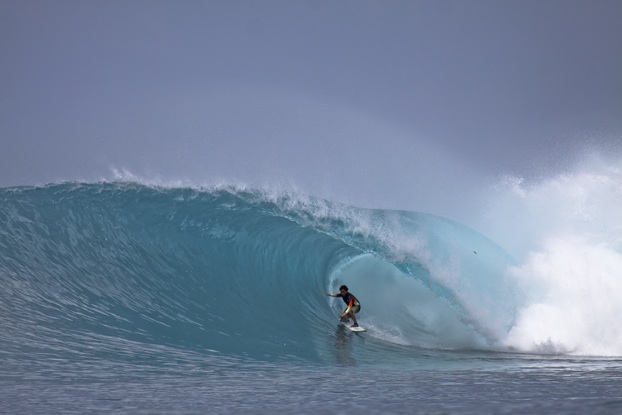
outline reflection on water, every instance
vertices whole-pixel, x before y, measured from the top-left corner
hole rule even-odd
[[[356,365],[357,361],[355,357],[354,346],[354,340],[364,341],[364,337],[359,333],[353,332],[342,325],[340,323],[335,330],[335,342],[334,344],[335,356],[337,363],[341,365],[352,366]]]

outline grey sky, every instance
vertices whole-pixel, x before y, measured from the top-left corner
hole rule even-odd
[[[622,2],[618,0],[457,1],[273,0],[259,1],[65,1],[0,0],[0,186],[44,183],[62,180],[94,180],[111,177],[111,169],[127,170],[142,177],[203,183],[238,182],[295,186],[303,191],[361,205],[444,212],[442,206],[455,199],[457,190],[467,193],[485,181],[503,174],[536,177],[565,169],[588,148],[619,156],[622,129]]]

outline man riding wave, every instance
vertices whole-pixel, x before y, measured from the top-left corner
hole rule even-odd
[[[347,305],[346,310],[342,313],[341,317],[342,321],[347,322],[351,317],[354,322],[353,327],[359,327],[357,321],[355,314],[359,312],[361,307],[360,303],[356,297],[351,293],[349,293],[347,285],[341,285],[339,293],[333,294],[325,293],[325,295],[332,297],[341,297]]]

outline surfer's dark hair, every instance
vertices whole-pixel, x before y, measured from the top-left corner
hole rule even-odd
[[[340,291],[342,290],[349,291],[347,286],[346,285],[342,285],[339,289]]]

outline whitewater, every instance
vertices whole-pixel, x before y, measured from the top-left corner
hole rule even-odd
[[[493,190],[478,230],[449,219],[421,212],[359,208],[296,192],[239,186],[165,186],[135,181],[74,182],[0,189],[0,413],[292,413],[346,413],[356,409],[365,413],[614,413],[622,410],[622,331],[619,321],[622,304],[622,172],[614,168],[558,176],[532,186],[509,176]],[[369,331],[357,335],[337,324],[344,303],[323,295],[335,291],[345,283],[362,303],[359,321]]]

